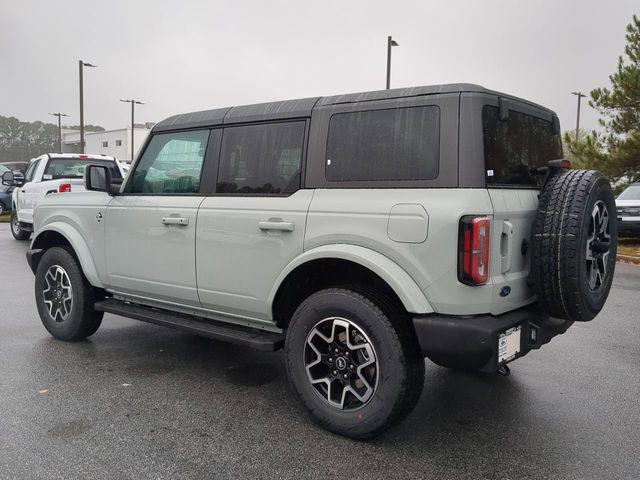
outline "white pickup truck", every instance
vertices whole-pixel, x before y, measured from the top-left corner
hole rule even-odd
[[[15,178],[11,175],[7,176],[3,175],[3,184],[10,184],[16,187],[12,194],[11,230],[14,237],[18,240],[27,240],[33,230],[33,210],[46,195],[68,192],[84,191],[84,169],[87,163],[109,166],[114,179],[121,182],[124,175],[120,165],[114,157],[105,155],[61,154],[51,153],[42,155],[32,160],[25,174],[24,179]]]

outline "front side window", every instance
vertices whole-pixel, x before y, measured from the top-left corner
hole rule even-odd
[[[225,128],[223,136],[217,188],[217,193],[258,194],[283,194],[295,192],[300,186],[301,165],[305,128],[305,121],[290,122],[232,127]]]
[[[179,132],[154,135],[135,169],[131,183],[127,189],[128,193],[163,194],[179,194],[198,193],[200,186],[201,175],[209,134],[209,130],[201,130],[197,131]]]
[[[561,159],[563,155],[560,135],[552,132],[552,122],[516,111],[510,109],[507,119],[499,120],[499,108],[492,106],[483,106],[482,117],[485,163],[486,171],[486,181],[487,185],[506,186],[514,185],[533,186],[540,186],[544,176],[535,174],[537,167],[547,167],[547,161]]]
[[[420,106],[334,114],[330,119],[327,145],[326,168],[326,176],[328,181],[380,181],[427,180],[436,178],[438,174],[439,142],[439,108],[435,106]]]
[[[32,181],[35,175],[35,173],[39,164],[40,160],[36,160],[30,165],[25,174],[25,183],[30,182]]]
[[[115,161],[108,161],[96,159],[80,158],[52,158],[49,162],[43,175],[43,180],[49,180],[79,178],[83,178],[86,164],[102,165],[108,167],[111,171],[112,178],[118,179],[122,178],[120,171]]]

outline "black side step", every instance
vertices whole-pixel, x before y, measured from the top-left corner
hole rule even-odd
[[[284,342],[284,335],[279,333],[265,331],[203,318],[140,305],[109,298],[95,303],[95,310],[101,311],[150,323],[171,328],[214,339],[245,346],[265,351],[274,351],[280,349]]]

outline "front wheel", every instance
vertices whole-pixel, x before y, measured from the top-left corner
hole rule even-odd
[[[80,340],[90,336],[95,333],[101,324],[103,313],[95,311],[96,291],[84,277],[74,256],[63,247],[53,247],[46,251],[38,265],[35,281],[35,293],[36,303],[41,320],[48,332],[57,339],[68,341]]]
[[[288,329],[285,344],[287,371],[290,383],[301,404],[314,422],[334,433],[357,439],[370,438],[381,433],[403,419],[414,407],[422,391],[424,378],[424,360],[420,355],[416,340],[405,317],[382,297],[373,293],[363,294],[343,288],[332,288],[317,292],[303,301],[294,314]]]
[[[16,240],[22,241],[27,240],[30,236],[30,232],[21,229],[18,218],[17,213],[14,208],[11,213],[11,230],[12,234]]]

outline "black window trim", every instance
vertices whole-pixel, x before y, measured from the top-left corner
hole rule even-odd
[[[340,112],[334,112],[330,114],[327,124],[327,130],[325,148],[323,161],[324,165],[323,171],[325,183],[332,189],[331,185],[346,184],[361,184],[365,187],[345,187],[348,188],[379,188],[375,185],[386,185],[390,183],[396,183],[400,184],[404,183],[427,182],[431,182],[437,180],[440,174],[441,146],[441,109],[439,105],[435,104],[425,104],[423,105],[413,105],[391,106],[380,108],[373,108]],[[336,115],[343,115],[393,110],[416,108],[424,108],[426,107],[433,107],[437,109],[437,125],[438,129],[436,137],[436,174],[433,178],[419,179],[395,179],[373,180],[369,179],[363,180],[329,180],[327,173],[327,162],[329,139],[331,128],[331,122]]]

